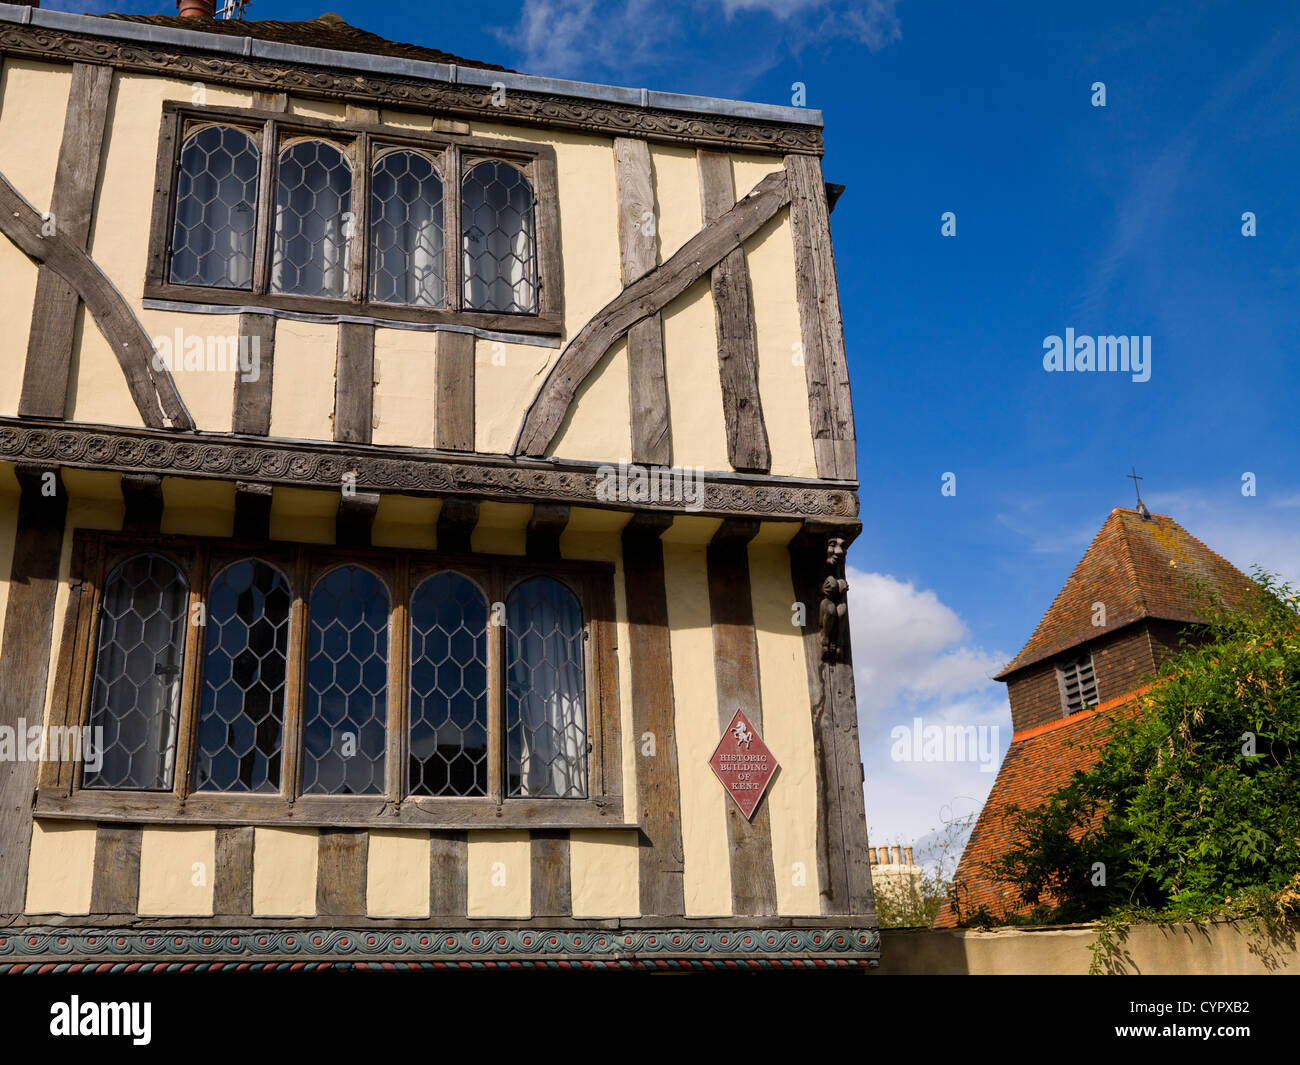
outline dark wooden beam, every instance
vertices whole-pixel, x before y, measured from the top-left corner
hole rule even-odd
[[[632,326],[628,333],[629,406],[631,419],[632,461],[637,464],[671,466],[672,445],[661,314],[656,313]],[[658,266],[658,246],[653,173],[648,142],[633,138],[615,139],[615,158],[618,199],[622,284],[627,287]]]
[[[138,908],[142,829],[139,825],[104,824],[97,826],[92,879],[91,913],[98,914],[136,915]]]
[[[137,410],[147,427],[192,430],[195,426],[165,365],[160,369],[153,365],[153,343],[124,297],[78,243],[62,232],[45,233],[45,222],[5,177],[0,174],[0,231],[36,265],[45,266],[64,279],[79,297],[116,356]]]
[[[270,538],[270,520],[273,498],[272,485],[238,481],[235,490],[234,519],[233,535],[236,540],[257,542]]]
[[[112,67],[74,63],[48,220],[78,251],[87,251],[113,75]],[[60,418],[66,417],[76,319],[80,299],[74,286],[49,265],[39,266],[19,409],[21,416]]]
[[[725,730],[739,707],[762,734],[763,716],[747,544],[757,532],[758,522],[725,520],[706,551],[720,733]],[[730,796],[724,798],[730,855],[733,913],[760,916],[775,914],[777,904],[769,811],[766,795],[748,821]]]
[[[29,466],[15,467],[21,487],[0,658],[0,727],[16,731],[43,722],[67,499],[66,492],[55,471]],[[23,913],[29,860],[36,764],[20,762],[5,766],[0,775],[0,916]]]
[[[251,915],[253,895],[253,868],[254,828],[250,826],[220,826],[216,830],[214,888],[214,914],[219,915]]]
[[[560,560],[560,538],[570,519],[570,507],[566,504],[534,504],[532,513],[526,529],[526,552],[529,558],[548,560]]]
[[[612,345],[637,323],[662,310],[772,218],[790,200],[788,183],[784,169],[766,176],[750,194],[699,232],[665,262],[629,286],[590,319],[557,360],[527,412],[513,449],[516,454],[543,456],[557,434],[575,394]]]
[[[334,424],[334,441],[351,443],[369,443],[372,438],[374,375],[374,325],[343,321],[338,327]]]
[[[742,246],[732,249],[710,272],[715,315],[718,362],[729,456],[733,469],[766,473],[772,466],[758,383],[758,353],[747,263]],[[697,154],[704,222],[708,225],[732,209],[735,195],[730,155],[702,149]]]
[[[466,918],[468,910],[467,894],[468,868],[467,833],[459,831],[432,831],[430,842],[430,917]]]
[[[530,856],[531,860],[530,885],[532,916],[537,917],[572,915],[570,855],[570,838],[567,830],[540,830],[531,832]]]
[[[267,436],[270,432],[276,328],[276,319],[272,314],[242,313],[239,317],[240,343],[241,351],[247,346],[254,368],[246,381],[242,368],[236,373],[232,417],[232,433]]]
[[[435,443],[438,448],[473,452],[475,448],[475,336],[471,333],[444,331],[436,333],[435,370],[436,378]]]
[[[628,620],[628,638],[634,742],[638,755],[636,778],[637,794],[636,818],[641,827],[639,854],[640,913],[669,916],[684,914],[683,854],[681,829],[680,780],[677,752],[668,611],[661,534],[671,523],[671,516],[644,513],[635,515],[621,533]]]
[[[123,474],[121,481],[121,488],[124,500],[124,510],[123,531],[135,535],[159,535],[164,504],[161,476],[153,474]]]
[[[342,829],[324,828],[319,831],[316,894],[317,914],[334,916],[353,915],[361,916],[366,914],[367,862],[369,832],[364,829]]]
[[[443,500],[437,521],[437,545],[440,550],[466,553],[471,550],[471,536],[479,520],[480,506],[477,500],[455,497],[448,497]]]
[[[380,500],[380,493],[350,491],[341,494],[336,517],[336,542],[339,546],[352,547],[363,547],[370,546],[373,522],[375,518]]]
[[[856,438],[836,274],[825,188],[819,161],[811,157],[787,155],[784,168],[789,177],[791,230],[794,244],[796,292],[801,324],[801,340],[809,398],[810,420],[818,473],[820,477],[856,480]]]

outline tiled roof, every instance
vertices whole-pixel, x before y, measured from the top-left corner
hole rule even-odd
[[[354,52],[501,71],[509,69],[498,65],[460,57],[440,50],[392,41],[350,25],[336,14],[326,13],[313,20],[292,22],[270,20],[248,21],[163,15],[107,14],[100,17],[137,23],[268,41],[345,52]]]
[[[1105,604],[1107,632],[1148,617],[1188,623],[1205,620],[1188,578],[1193,576],[1219,589],[1231,602],[1248,592],[1253,584],[1247,577],[1166,515],[1141,516],[1136,510],[1115,507],[1022,650],[995,678],[1003,680],[1013,673],[1097,637],[1099,631],[1093,624],[1093,603]]]
[[[1139,705],[1132,692],[1115,700],[1016,735],[1002,763],[995,782],[965,848],[953,880],[962,913],[969,914],[984,906],[995,918],[1024,911],[1013,886],[997,880],[989,870],[993,862],[1020,840],[1008,805],[1024,810],[1039,807],[1050,794],[1067,783],[1076,771],[1085,771],[1094,764],[1109,719],[1104,711],[1135,712]],[[933,926],[954,928],[957,916],[946,902]]]

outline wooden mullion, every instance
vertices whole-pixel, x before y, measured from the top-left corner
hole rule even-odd
[[[351,231],[349,247],[349,297],[359,305],[366,302],[368,291],[366,280],[369,267],[369,243],[368,234],[369,193],[371,169],[371,142],[367,133],[358,133],[353,144],[353,177],[351,197]],[[349,106],[348,113],[351,118],[354,110]]]
[[[202,670],[201,655],[204,647],[207,624],[206,611],[206,588],[208,572],[208,548],[201,545],[193,554],[189,572],[190,592],[187,603],[185,649],[174,761],[175,777],[173,784],[174,793],[183,800],[190,794],[192,787],[193,749],[200,703],[199,692]],[[202,605],[202,625],[194,625],[196,614],[195,607]]]
[[[409,681],[409,590],[410,568],[407,558],[399,556],[394,567],[391,612],[391,628],[389,640],[389,694],[386,718],[387,725],[386,768],[387,795],[390,801],[400,805],[405,796],[408,784],[405,771],[406,762]]]
[[[289,659],[286,684],[285,721],[283,736],[281,794],[292,804],[300,794],[303,711],[305,697],[308,641],[307,637],[311,574],[306,549],[299,548],[295,553],[289,645]]]
[[[506,647],[504,618],[501,624],[494,623],[497,603],[504,603],[504,577],[500,568],[494,567],[490,575],[488,642],[488,758],[489,762],[488,795],[499,804],[504,800],[506,783],[505,760],[506,699],[505,694],[505,659]]]
[[[153,213],[147,253],[147,276],[165,280],[169,273],[169,254],[171,238],[172,214],[179,161],[181,115],[177,112],[164,110],[160,129],[153,198]]]
[[[463,308],[463,282],[461,275],[463,261],[461,223],[461,158],[459,146],[451,145],[445,151],[444,194],[444,232],[446,309],[454,312]]]
[[[259,171],[255,233],[253,291],[257,294],[266,294],[270,287],[275,200],[275,180],[278,174],[278,124],[273,120],[267,120],[262,131],[261,154],[261,167]]]

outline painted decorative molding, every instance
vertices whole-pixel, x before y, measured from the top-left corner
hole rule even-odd
[[[528,462],[485,456],[480,458],[374,445],[311,443],[234,437],[0,417],[0,460],[120,472],[245,481],[338,490],[346,473],[356,474],[356,490],[426,496],[458,495],[518,502],[559,502],[610,509],[682,512],[681,504],[652,502],[611,505],[597,493],[601,480],[597,464],[554,464],[541,459]],[[855,517],[859,508],[855,485],[817,486],[808,482],[753,475],[705,474],[702,514],[710,516],[746,516],[768,520],[796,520]]]
[[[879,955],[879,933],[873,929],[836,927],[812,928],[518,929],[458,929],[166,928],[57,928],[37,926],[0,930],[0,972],[139,967],[144,970],[190,970],[230,965],[296,969],[347,963],[361,967],[422,967],[578,963],[612,967],[697,967],[701,965],[789,966],[794,965],[875,966]]]
[[[505,95],[504,107],[494,104],[492,87],[441,83],[282,64],[250,57],[239,60],[181,50],[172,45],[145,46],[30,26],[6,26],[0,30],[0,53],[57,60],[109,64],[120,69],[257,89],[376,103],[394,107],[601,133],[613,136],[638,136],[649,140],[820,155],[823,149],[821,131],[815,127],[722,116],[706,116],[655,108],[626,107],[610,103],[514,89]]]

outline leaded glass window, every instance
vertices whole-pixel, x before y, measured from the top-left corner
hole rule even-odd
[[[513,588],[506,602],[506,698],[507,794],[517,796],[584,797],[587,793],[587,736],[584,646],[585,634],[581,607],[576,597],[562,582],[550,577],[533,577]]]
[[[180,155],[171,257],[170,274],[171,283],[249,289],[252,281],[259,158],[259,150],[251,137],[240,129],[222,125],[210,125],[197,130],[186,139]]]
[[[121,563],[108,575],[101,604],[89,720],[92,730],[102,729],[102,762],[96,770],[87,764],[82,782],[86,788],[165,790],[173,786],[189,583],[172,561],[155,554],[139,554]]]
[[[281,150],[277,184],[272,290],[279,293],[341,298],[347,294],[351,219],[352,168],[344,152],[334,145],[320,140],[300,140]]]
[[[333,569],[315,583],[310,599],[308,664],[303,733],[302,792],[306,794],[378,795],[385,792],[389,595],[384,583],[372,571],[352,564]]]
[[[445,261],[442,181],[434,165],[425,155],[409,150],[396,150],[383,155],[374,165],[371,184],[370,242],[370,298],[380,302],[440,308],[445,303]]]
[[[291,597],[289,582],[278,569],[260,560],[248,559],[227,566],[213,580],[208,593],[206,643],[195,757],[195,788],[200,791],[243,792],[276,792],[280,789]]]
[[[533,188],[527,177],[516,167],[501,161],[484,161],[476,164],[466,172],[462,182],[462,226],[464,269],[464,301],[468,309],[504,312],[535,313],[537,306],[537,278]]]

